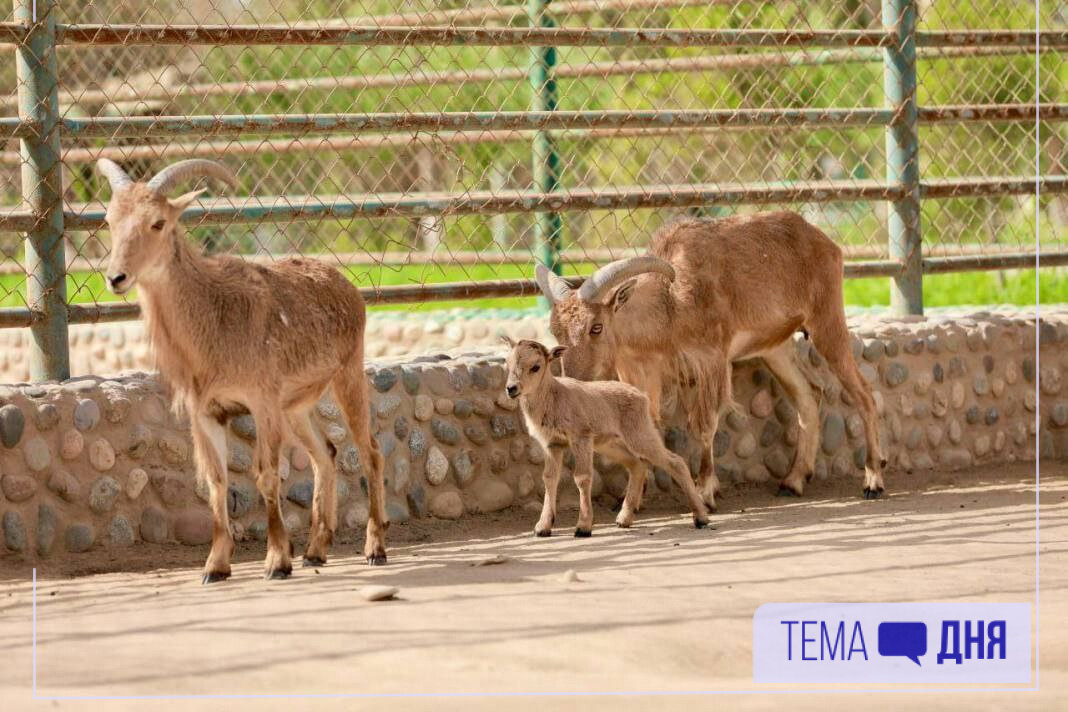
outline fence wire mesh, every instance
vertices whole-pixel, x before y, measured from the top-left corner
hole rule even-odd
[[[779,207],[798,210],[839,242],[851,259],[888,260],[885,144],[884,51],[878,46],[685,46],[558,46],[554,51],[555,109],[563,112],[659,111],[663,125],[554,128],[560,219],[560,256],[566,274],[643,249],[657,226],[681,214],[720,215]],[[299,252],[335,261],[363,287],[527,278],[545,235],[519,198],[546,187],[533,159],[538,132],[519,128],[406,129],[378,131],[225,131],[94,135],[65,131],[62,144],[69,303],[82,304],[108,300],[101,271],[110,245],[99,216],[110,190],[92,165],[99,156],[115,159],[134,177],[150,176],[172,161],[198,156],[220,160],[238,174],[242,185],[232,196],[209,196],[207,204],[258,211],[244,217],[189,221],[190,233],[206,250],[268,260]],[[413,33],[411,42],[387,45],[63,44],[58,48],[59,110],[63,119],[246,115],[435,114],[446,112],[522,112],[545,107],[547,87],[531,80],[532,57],[546,57],[530,46],[430,45]],[[705,30],[875,31],[884,29],[882,0],[699,0],[565,0],[506,3],[483,0],[417,0],[412,2],[308,0],[93,0],[59,4],[56,21],[62,24],[316,28],[527,27]],[[918,48],[917,99],[919,106],[1061,104],[1067,71],[1060,50],[980,45]],[[1033,179],[1036,147],[1034,120],[921,122],[919,134],[921,181]],[[1014,253],[1032,248],[1036,231],[1034,194],[1008,194],[923,200],[924,256]],[[1035,4],[987,0],[919,0],[919,31],[1035,30]],[[847,125],[681,125],[670,120],[672,112],[871,109]],[[26,254],[22,234],[0,232],[0,307],[27,307]],[[11,138],[0,153],[0,209],[24,210],[19,141]],[[1043,175],[1064,176],[1068,133],[1062,120],[1039,125],[1038,160]],[[1062,193],[1049,193],[1039,203],[1043,242],[1062,248],[1068,240],[1068,206]],[[16,73],[9,44],[0,71],[0,117],[19,117]],[[1068,29],[1068,13],[1062,3],[1043,3],[1038,21],[1043,30]],[[709,200],[707,192],[764,191],[728,200]],[[604,208],[600,196],[627,196],[628,207]],[[465,209],[498,199],[512,201],[513,208]]]

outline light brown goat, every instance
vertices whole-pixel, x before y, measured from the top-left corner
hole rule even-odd
[[[526,340],[514,342],[509,337],[502,337],[512,348],[507,361],[506,393],[513,398],[518,398],[529,431],[547,452],[543,474],[545,489],[543,508],[535,530],[536,536],[549,536],[555,520],[557,490],[565,452],[570,447],[575,458],[574,478],[580,493],[580,511],[575,537],[591,536],[593,521],[591,495],[594,453],[598,452],[625,466],[630,474],[625,500],[616,521],[619,526],[631,526],[644,481],[644,467],[663,467],[684,491],[691,506],[695,526],[700,529],[707,525],[708,515],[683,459],[666,449],[650,415],[648,398],[636,388],[617,381],[584,382],[565,377],[557,378],[551,373],[550,364],[564,353],[565,347],[558,346],[550,350],[538,342]]]
[[[731,403],[731,362],[756,357],[763,358],[797,406],[801,434],[794,462],[779,491],[799,495],[813,472],[819,443],[819,410],[812,382],[796,359],[792,337],[799,329],[807,334],[860,411],[866,431],[866,465],[863,492],[866,499],[880,496],[884,488],[881,470],[885,466],[873,396],[854,359],[844,313],[842,288],[843,262],[841,250],[823,232],[793,212],[774,212],[717,219],[684,219],[665,226],[652,239],[648,254],[617,261],[601,268],[577,290],[539,264],[535,276],[552,305],[550,328],[559,343],[568,347],[561,364],[566,375],[585,380],[616,378],[639,387],[649,396],[653,417],[659,419],[661,388],[677,382],[693,430],[703,438],[703,454],[698,478],[705,503],[714,510],[719,484],[713,468],[712,443],[721,410]]]
[[[251,413],[256,423],[257,436],[253,462],[257,485],[265,501],[268,520],[266,578],[286,578],[291,574],[290,545],[280,509],[280,462],[283,443],[299,442],[310,452],[315,476],[310,535],[304,565],[323,565],[337,525],[336,471],[332,454],[311,424],[310,411],[326,389],[331,388],[349,424],[367,478],[370,508],[365,553],[369,564],[386,563],[385,532],[388,525],[384,505],[383,460],[369,431],[368,390],[363,368],[365,306],[359,291],[333,267],[317,261],[288,258],[266,268],[227,256],[205,257],[187,243],[178,219],[201,191],[170,199],[166,194],[184,180],[209,176],[235,186],[237,180],[223,165],[205,160],[187,160],[168,167],[146,183],[132,181],[117,164],[102,158],[97,165],[113,188],[106,216],[113,240],[107,282],[114,294],[125,294],[137,284],[148,333],[160,373],[171,384],[176,408],[184,408],[190,418],[198,475],[207,479],[214,522],[212,546],[204,570],[204,584],[228,578],[234,544],[228,520],[226,423],[233,415]]]

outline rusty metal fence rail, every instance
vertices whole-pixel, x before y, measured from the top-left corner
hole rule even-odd
[[[375,304],[534,295],[529,268],[536,259],[565,274],[642,249],[657,226],[677,214],[721,215],[773,205],[799,210],[840,241],[847,256],[846,277],[890,277],[891,305],[898,314],[922,313],[922,274],[1035,267],[1035,234],[1042,234],[1041,265],[1068,265],[1068,194],[1065,85],[1068,15],[1022,2],[903,0],[626,0],[415,0],[400,14],[386,0],[148,0],[92,0],[67,7],[52,0],[14,0],[13,12],[0,25],[0,327],[29,327],[34,335],[33,379],[67,377],[67,324],[136,318],[137,303],[107,300],[100,274],[109,248],[102,211],[107,189],[91,166],[101,156],[121,162],[132,175],[150,175],[172,160],[202,156],[226,161],[244,181],[239,195],[209,197],[185,216],[191,234],[207,248],[266,262],[295,252],[337,260]]]

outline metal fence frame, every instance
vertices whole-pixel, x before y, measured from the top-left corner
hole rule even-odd
[[[28,327],[32,334],[30,370],[32,380],[69,378],[67,324],[125,320],[139,315],[137,304],[67,305],[63,229],[89,229],[103,226],[102,211],[62,205],[61,137],[219,136],[250,132],[263,135],[381,133],[397,130],[447,132],[530,132],[535,191],[509,190],[455,194],[371,195],[360,201],[342,196],[293,196],[245,201],[214,200],[187,212],[186,220],[200,224],[355,217],[535,213],[540,261],[560,272],[561,211],[796,202],[888,201],[889,259],[846,263],[846,277],[891,277],[891,310],[898,315],[922,314],[922,274],[1068,264],[1068,251],[923,257],[920,215],[922,199],[1068,192],[1068,176],[922,180],[918,159],[920,124],[940,122],[1065,120],[1068,104],[1021,104],[918,107],[916,100],[916,48],[932,48],[947,52],[1006,53],[1068,49],[1067,31],[917,31],[916,0],[882,0],[883,30],[707,30],[559,28],[545,10],[550,0],[527,0],[528,27],[431,27],[398,14],[394,25],[369,27],[56,24],[56,0],[14,0],[14,22],[0,23],[0,43],[16,44],[19,118],[0,120],[0,140],[20,139],[24,210],[0,212],[0,230],[26,232],[27,308],[0,308],[0,327]],[[530,46],[532,61],[528,76],[534,91],[531,112],[497,112],[170,116],[66,119],[59,112],[56,48],[60,45],[405,45]],[[557,111],[556,46],[845,48],[835,52],[883,52],[885,109],[778,109],[683,111]],[[825,181],[773,184],[668,185],[561,191],[554,132],[691,130],[724,127],[771,127],[780,126],[885,126],[887,157],[885,181]],[[528,296],[539,293],[532,280],[498,280],[463,283],[383,287],[361,290],[371,304],[498,296]]]

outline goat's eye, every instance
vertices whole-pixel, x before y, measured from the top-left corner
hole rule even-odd
[[[161,219],[152,224],[151,228],[155,231],[162,231],[165,225],[165,220]]]
[[[603,325],[599,323],[592,325],[590,332],[591,335],[597,335],[602,333],[603,329]]]
[[[540,364],[535,364],[530,368],[530,372],[535,373],[539,371],[541,367]]]

